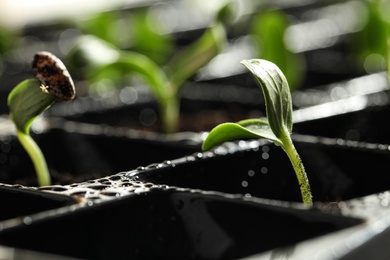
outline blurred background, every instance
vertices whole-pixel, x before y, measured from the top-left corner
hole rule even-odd
[[[164,1],[130,0],[94,1],[60,0],[55,1],[43,0],[1,0],[0,6],[0,114],[8,114],[6,102],[8,94],[21,80],[32,77],[31,63],[34,53],[42,50],[52,52],[64,62],[76,83],[77,99],[93,95],[95,100],[108,98],[118,91],[122,91],[119,99],[105,103],[133,103],[131,87],[141,87],[147,83],[127,66],[112,68],[105,67],[131,52],[145,56],[163,70],[169,67],[176,54],[198,40],[218,20],[223,21],[225,32],[222,46],[207,62],[183,80],[185,84],[189,82],[203,82],[233,85],[250,86],[247,73],[239,62],[243,59],[262,58],[275,62],[286,75],[292,92],[369,74],[386,72],[388,68],[390,9],[390,0],[327,1],[305,0],[292,1],[284,0],[267,1],[249,0],[220,1],[197,0],[168,0]],[[221,15],[223,7],[229,5],[229,15]],[[183,64],[191,63],[192,57],[184,60]]]

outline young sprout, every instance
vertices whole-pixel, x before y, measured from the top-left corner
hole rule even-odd
[[[287,80],[279,68],[273,63],[269,61],[261,59],[242,60],[241,62],[256,78],[263,92],[266,106],[267,120],[257,119],[249,119],[233,123],[224,123],[219,125],[212,129],[204,141],[202,147],[203,150],[208,150],[224,142],[240,139],[257,138],[265,138],[272,141],[286,152],[291,162],[296,174],[300,187],[303,203],[308,206],[312,206],[312,196],[307,176],[303,164],[291,138],[292,128],[292,103],[290,91]]]
[[[114,80],[114,74],[122,78],[130,73],[134,73],[141,76],[153,94],[158,104],[161,118],[163,132],[168,133],[176,132],[178,128],[180,105],[180,93],[185,82],[204,66],[222,50],[227,41],[225,27],[229,20],[231,10],[228,4],[219,11],[213,24],[205,31],[203,35],[191,44],[183,48],[177,53],[162,67],[156,62],[147,56],[138,52],[121,50],[113,47],[108,44],[100,44],[101,46],[105,45],[106,53],[114,51],[118,55],[110,55],[115,58],[106,64],[97,64],[87,77],[93,82],[98,82],[104,79]],[[82,60],[98,60],[93,57],[95,52],[88,55],[89,51],[81,51],[83,55]],[[81,53],[77,50],[82,50],[84,46],[76,46],[72,53]]]
[[[10,117],[15,126],[18,139],[29,155],[34,165],[38,180],[39,186],[46,186],[51,184],[48,168],[43,154],[39,147],[30,135],[30,129],[31,125],[36,118],[56,101],[69,101],[75,98],[75,89],[73,81],[65,66],[59,59],[49,52],[39,52],[35,54],[32,64],[33,71],[36,79],[27,79],[18,84],[10,93],[8,97],[8,104],[10,112]]]

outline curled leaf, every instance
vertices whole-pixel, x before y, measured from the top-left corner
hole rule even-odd
[[[266,105],[266,112],[269,124],[273,132],[279,139],[291,134],[293,125],[292,118],[292,102],[291,95],[287,80],[281,70],[273,63],[269,61],[261,59],[250,59],[241,61],[242,64],[249,69],[256,78],[263,92]]]

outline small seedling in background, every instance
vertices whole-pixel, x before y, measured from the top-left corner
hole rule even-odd
[[[292,119],[292,102],[291,95],[287,80],[279,68],[273,63],[269,61],[260,59],[253,59],[249,60],[244,60],[241,62],[256,78],[263,92],[266,105],[267,120],[259,119],[249,119],[234,123],[224,123],[219,125],[212,129],[204,141],[201,149],[208,150],[227,141],[252,138],[265,138],[272,141],[286,152],[291,162],[296,174],[300,187],[303,203],[308,206],[312,206],[312,196],[308,179],[303,164],[291,138],[292,128],[293,124]]]
[[[144,80],[154,96],[159,106],[163,132],[168,133],[176,132],[178,128],[180,105],[180,93],[185,82],[219,53],[223,48],[227,42],[225,25],[229,22],[229,18],[231,13],[230,6],[226,5],[219,11],[213,24],[205,31],[203,35],[190,45],[183,48],[177,53],[163,66],[162,66],[146,55],[136,52],[118,49],[109,44],[94,38],[95,43],[99,41],[99,45],[104,48],[106,52],[111,58],[110,62],[106,64],[95,62],[100,57],[93,57],[100,54],[86,50],[89,45],[77,46],[70,52],[71,56],[79,53],[80,59],[87,63],[91,61],[88,65],[91,69],[86,77],[89,81],[94,83],[108,79],[115,82],[115,78],[123,79],[124,75],[135,74],[139,76]]]
[[[8,104],[10,112],[10,117],[15,126],[18,139],[29,155],[34,165],[38,180],[39,186],[46,186],[51,184],[51,180],[46,161],[42,152],[39,147],[30,135],[30,129],[31,125],[36,118],[56,101],[69,101],[75,98],[75,89],[73,81],[62,61],[49,52],[39,52],[35,54],[32,64],[34,74],[37,79],[26,79],[16,86],[10,93],[8,97]]]

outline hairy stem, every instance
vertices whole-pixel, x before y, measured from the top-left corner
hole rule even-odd
[[[310,208],[313,204],[312,198],[312,194],[310,188],[309,181],[304,167],[301,159],[290,137],[291,136],[286,136],[283,141],[283,148],[284,150],[287,154],[291,162],[296,174],[298,181],[302,197],[303,202],[306,206],[310,206]]]
[[[17,136],[20,142],[31,158],[35,168],[35,170],[37,174],[38,182],[39,186],[46,186],[51,185],[51,183],[49,171],[43,154],[41,150],[34,140],[32,139],[30,135],[26,134],[21,131],[17,130]]]

